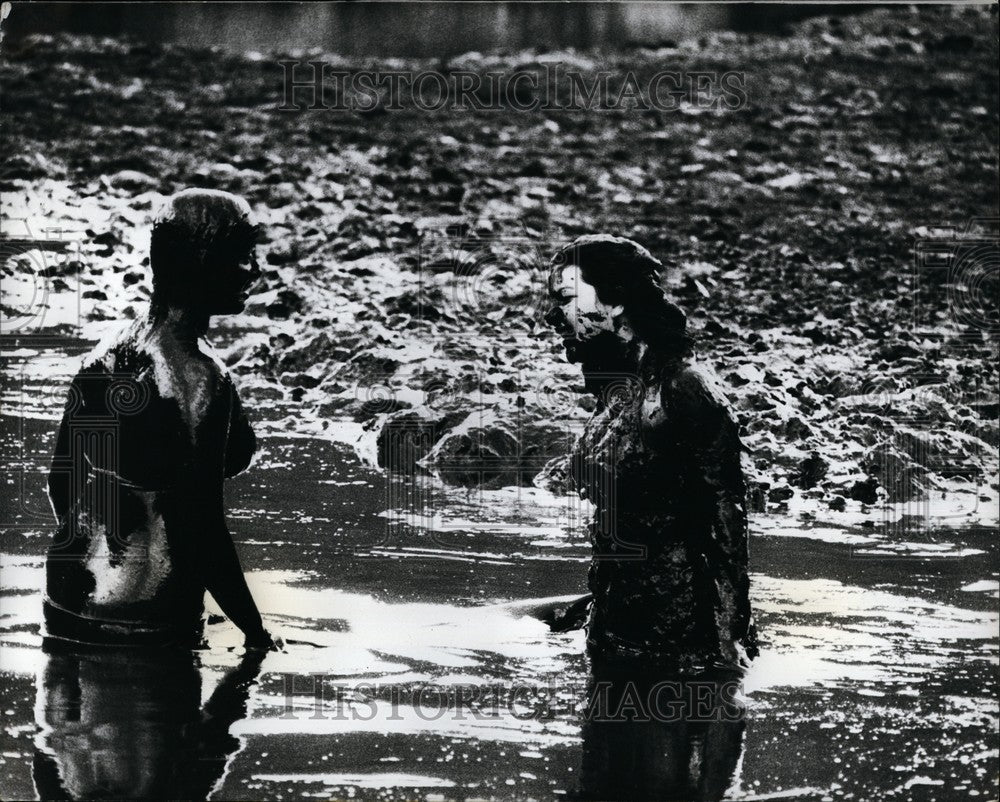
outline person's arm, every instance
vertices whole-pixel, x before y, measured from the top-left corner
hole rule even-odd
[[[79,373],[71,383],[58,430],[47,480],[47,493],[53,512],[60,527],[64,524],[74,500],[78,478],[83,475],[84,467],[81,463],[84,457],[82,453],[73,454],[72,429],[72,421],[74,416],[85,403],[81,388]]]
[[[256,439],[252,428],[243,408],[238,395],[234,388],[231,394],[232,400],[228,438],[226,446],[225,469],[225,477],[232,477],[242,472],[251,464],[253,456],[256,450]]]
[[[221,482],[216,493],[212,493],[212,499],[204,499],[205,504],[219,507],[218,513],[211,518],[203,531],[205,540],[201,545],[198,563],[203,569],[203,579],[205,586],[225,614],[244,634],[248,646],[270,648],[273,640],[264,628],[259,611],[250,591],[231,534],[228,529],[221,509],[222,491]]]
[[[189,405],[185,411],[193,448],[189,471],[184,472],[183,487],[179,496],[185,521],[184,530],[193,541],[188,544],[192,551],[192,562],[201,569],[204,584],[222,610],[244,634],[249,647],[270,648],[274,645],[271,637],[263,627],[260,613],[248,587],[232,537],[226,524],[223,502],[223,486],[230,416],[232,412],[233,395],[228,385],[213,371],[209,371],[204,392],[191,395],[208,399],[196,409]]]
[[[53,455],[47,479],[48,498],[59,527],[64,524],[72,501],[71,497],[72,463],[70,452],[70,437],[69,412],[68,407],[63,414],[57,434]]]
[[[697,490],[695,497],[710,517],[713,540],[729,560],[745,566],[747,558],[747,522],[745,501],[745,483],[741,460],[743,448],[736,424],[723,397],[696,369],[687,368],[674,378],[663,394],[663,405],[668,428],[675,434],[677,445],[689,455],[688,474]]]
[[[689,449],[691,456],[690,477],[704,495],[703,502],[710,524],[710,536],[703,552],[717,578],[720,608],[717,612],[728,625],[729,634],[740,639],[748,635],[751,623],[748,568],[748,526],[746,510],[746,487],[741,460],[743,449],[736,423],[722,394],[699,371],[689,368],[681,373],[672,384],[671,406],[683,447]]]

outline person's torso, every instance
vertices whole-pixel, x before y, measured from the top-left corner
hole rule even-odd
[[[596,506],[589,532],[593,549],[589,583],[595,598],[588,630],[591,648],[646,660],[661,656],[703,666],[720,654],[720,632],[716,616],[726,604],[720,597],[720,579],[730,568],[716,563],[729,557],[715,553],[707,559],[705,545],[712,539],[717,498],[687,434],[680,429],[690,422],[670,417],[672,385],[667,381],[646,386],[642,391],[599,409],[587,424],[574,449],[570,473],[579,492]],[[722,460],[739,459],[739,453],[715,455]],[[719,413],[718,400],[713,399],[713,413]]]
[[[190,540],[200,535],[190,529],[190,517],[181,514],[186,503],[180,480],[194,468],[193,434],[182,417],[183,393],[192,391],[170,378],[185,369],[182,356],[132,332],[89,359],[74,380],[65,418],[69,429],[69,467],[63,479],[70,483],[70,507],[47,558],[48,599],[62,614],[127,626],[179,628],[196,627],[200,621],[205,584]],[[228,374],[216,391],[233,395],[226,405],[233,411],[228,425],[226,475],[234,475],[249,465],[254,449],[253,435]]]
[[[685,455],[675,448],[668,429],[653,432],[651,423],[661,404],[661,385],[655,384],[624,398],[616,400],[595,412],[576,443],[571,462],[571,476],[578,491],[596,506],[595,520],[635,530],[662,529],[670,524],[683,498],[684,487],[691,481]]]

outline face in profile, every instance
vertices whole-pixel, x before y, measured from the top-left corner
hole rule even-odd
[[[609,306],[600,300],[594,287],[584,279],[581,269],[574,264],[554,266],[549,275],[549,293],[552,304],[544,318],[562,338],[570,362],[580,361],[582,353],[595,343],[610,337],[622,339],[618,319],[622,311],[621,307]]]
[[[251,248],[244,253],[220,260],[219,263],[206,265],[207,273],[211,278],[206,288],[207,292],[206,305],[210,313],[214,315],[238,314],[244,310],[249,292],[261,275],[256,256],[255,248]]]

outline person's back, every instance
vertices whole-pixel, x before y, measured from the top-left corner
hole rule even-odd
[[[253,643],[270,644],[249,593],[223,516],[222,481],[247,467],[254,451],[254,438],[231,379],[204,339],[210,316],[242,310],[242,291],[257,274],[252,252],[254,231],[245,202],[224,193],[189,191],[172,197],[153,232],[154,293],[149,315],[91,354],[72,383],[55,450],[48,491],[59,526],[47,558],[46,630],[52,636],[87,642],[116,643],[193,642],[199,637],[204,593],[207,588]]]
[[[113,627],[113,622],[127,623],[131,629],[188,634],[198,630],[205,587],[195,554],[178,531],[182,522],[177,512],[185,503],[182,478],[196,468],[188,420],[199,419],[202,427],[227,429],[225,477],[235,475],[249,464],[254,448],[253,434],[228,376],[203,344],[196,350],[182,347],[168,331],[145,320],[132,325],[112,343],[99,347],[88,357],[73,382],[48,487],[61,523],[47,559],[48,615],[73,614]]]

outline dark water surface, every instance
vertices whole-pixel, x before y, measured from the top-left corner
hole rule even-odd
[[[752,521],[753,598],[765,645],[743,683],[746,725],[633,722],[614,730],[580,726],[588,679],[581,633],[553,634],[527,611],[542,600],[582,593],[588,564],[579,505],[535,490],[469,491],[393,483],[363,462],[345,442],[357,434],[353,424],[333,428],[337,436],[309,438],[282,434],[283,402],[256,405],[262,449],[253,468],[229,483],[230,522],[266,621],[293,644],[256,665],[241,658],[239,633],[222,619],[208,624],[208,648],[194,655],[44,655],[39,630],[43,556],[48,537],[42,472],[62,397],[42,392],[63,353],[26,350],[5,353],[4,413],[0,420],[5,460],[0,610],[0,798],[34,798],[32,767],[43,785],[57,779],[79,787],[136,788],[180,790],[180,767],[199,765],[195,788],[214,788],[214,798],[551,798],[579,793],[584,753],[590,788],[626,788],[637,770],[670,784],[673,772],[692,771],[726,785],[734,799],[990,799],[997,794],[997,542],[991,530],[945,531],[907,543],[886,544],[877,535],[770,518]],[[647,744],[642,763],[629,769],[613,754],[619,743]]]
[[[139,4],[42,2],[16,6],[5,25],[14,42],[31,33],[74,32],[200,46],[221,46],[231,51],[318,48],[342,55],[444,57],[471,51],[514,51],[532,48],[618,49],[639,44],[654,46],[710,30],[733,28],[769,29],[811,13],[844,13],[850,6],[831,6],[820,12],[802,6],[641,2],[565,2],[441,2],[416,4],[404,2],[189,4],[155,2]]]

